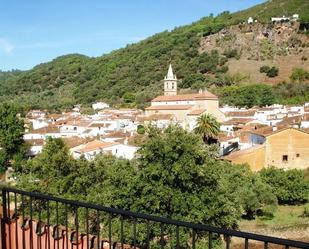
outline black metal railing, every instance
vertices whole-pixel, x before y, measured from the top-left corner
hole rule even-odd
[[[1,249],[77,249],[150,248],[228,248],[309,248],[309,243],[255,234],[205,225],[173,220],[155,216],[106,207],[98,205],[60,198],[47,195],[8,188],[2,188],[1,245]]]

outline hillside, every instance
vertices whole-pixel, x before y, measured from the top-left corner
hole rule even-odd
[[[271,65],[283,67],[278,63],[284,61],[281,57],[268,58],[264,61],[260,58],[250,60],[254,65],[253,70],[245,52],[236,58],[228,53],[224,53],[226,49],[234,49],[228,44],[221,47],[216,45],[207,50],[204,41],[221,34],[225,30],[235,29],[239,23],[245,22],[250,15],[264,23],[272,16],[290,15],[298,12],[303,21],[309,21],[309,0],[273,0],[233,14],[225,12],[215,17],[209,16],[189,25],[176,28],[170,32],[166,31],[154,35],[142,41],[99,57],[93,58],[77,54],[61,56],[50,62],[41,64],[28,71],[3,73],[6,77],[0,77],[0,101],[13,100],[30,107],[62,108],[69,107],[76,103],[89,104],[97,100],[104,100],[116,105],[123,104],[141,107],[149,100],[162,91],[162,80],[167,69],[168,64],[171,60],[180,80],[180,89],[195,90],[201,87],[210,87],[215,88],[236,83],[235,79],[231,80],[236,73],[248,74],[242,71],[245,67],[251,75],[259,75],[259,73],[251,73],[259,70],[259,65]],[[258,83],[264,80],[262,78],[249,76],[244,78],[247,82]],[[238,43],[237,53],[244,51],[246,42]],[[281,78],[281,69],[277,81],[287,80],[290,72],[285,73]],[[298,51],[297,56],[304,57],[307,52],[307,48],[302,51]],[[307,35],[301,35],[303,40],[309,39]],[[272,45],[276,43],[276,39],[269,41]],[[261,29],[268,24],[259,24]],[[242,34],[241,31],[234,30],[236,34]],[[289,61],[290,53],[284,57]],[[297,36],[296,27],[292,33]],[[290,71],[290,68],[282,71]],[[236,80],[238,84],[242,80]]]
[[[309,71],[309,64],[305,58],[309,58],[309,36],[298,32],[299,28],[299,22],[294,23],[266,24],[256,23],[251,25],[245,24],[234,25],[223,29],[218,33],[201,38],[199,53],[208,52],[216,48],[221,54],[225,54],[229,51],[235,51],[235,56],[229,60],[227,64],[229,69],[228,72],[230,75],[241,74],[246,81],[253,82],[276,83],[289,80],[293,68],[303,68]],[[278,66],[279,72],[278,77],[268,77],[264,74],[259,72],[261,66]]]

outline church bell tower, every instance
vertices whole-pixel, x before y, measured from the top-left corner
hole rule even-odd
[[[168,72],[164,79],[164,95],[166,96],[177,95],[177,80],[176,76],[173,72],[171,63],[169,66]]]

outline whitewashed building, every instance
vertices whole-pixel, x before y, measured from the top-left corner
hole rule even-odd
[[[101,154],[108,154],[113,155],[120,158],[129,159],[133,159],[135,154],[138,149],[138,147],[126,145],[115,142],[106,142],[98,140],[95,140],[88,143],[80,145],[71,149],[71,152],[74,158],[79,158],[83,156],[88,160],[92,160],[97,156]]]
[[[99,110],[108,108],[110,107],[107,103],[103,102],[95,102],[97,103],[92,104],[92,108],[95,110]]]

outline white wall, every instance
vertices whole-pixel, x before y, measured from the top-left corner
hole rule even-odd
[[[49,126],[48,122],[44,121],[46,120],[38,119],[33,119],[32,122],[32,126],[34,130]]]
[[[28,155],[34,156],[40,154],[42,151],[43,147],[42,145],[39,145],[35,146],[31,146],[28,152],[30,154]]]

